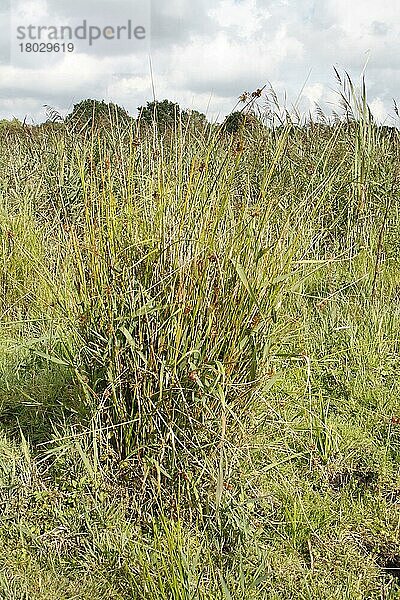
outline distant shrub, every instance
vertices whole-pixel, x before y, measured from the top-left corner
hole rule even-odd
[[[115,104],[91,99],[85,99],[74,105],[72,112],[66,116],[65,121],[67,125],[71,126],[76,130],[81,130],[86,128],[101,127],[106,127],[116,123],[124,125],[128,124],[131,120],[131,118],[125,109]]]
[[[0,122],[0,132],[9,131],[18,131],[22,129],[23,127],[23,123],[19,120],[16,118],[11,119],[13,120],[1,119]]]
[[[181,120],[184,125],[189,125],[195,128],[199,128],[204,127],[207,123],[206,116],[201,112],[194,110],[182,110],[178,103],[175,103],[165,98],[163,101],[157,101],[147,102],[146,106],[138,107],[139,115],[139,119],[143,124],[151,125],[155,122],[162,128],[173,128],[176,122]]]
[[[201,128],[207,125],[208,122],[204,114],[196,110],[187,110],[183,112],[182,117],[184,122],[194,128]]]
[[[260,121],[254,113],[250,112],[245,113],[241,111],[236,111],[226,116],[224,121],[223,126],[226,132],[230,134],[235,134],[245,129],[248,130],[252,130],[256,128],[260,125]]]
[[[154,122],[156,122],[160,125],[167,127],[173,127],[175,123],[181,116],[181,110],[180,105],[169,100],[166,99],[162,101],[157,101],[147,102],[146,106],[138,107],[140,121],[146,124],[150,125]]]

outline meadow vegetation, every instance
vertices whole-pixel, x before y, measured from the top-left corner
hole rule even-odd
[[[400,311],[399,132],[379,128],[372,119],[362,90],[358,96],[348,79],[341,97],[347,111],[345,120],[297,122],[288,113],[264,123],[254,118],[231,117],[229,127],[209,125],[195,113],[160,128],[156,120],[136,121],[113,114],[102,128],[68,120],[35,128],[0,126],[0,597],[11,600],[174,599],[179,600],[400,599],[400,354],[399,341]]]

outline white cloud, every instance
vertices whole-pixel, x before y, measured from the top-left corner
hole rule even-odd
[[[384,103],[382,99],[376,96],[369,104],[371,111],[376,122],[380,123],[384,123],[388,118],[387,108],[386,108]]]
[[[356,39],[362,36],[369,36],[370,26],[375,22],[391,24],[398,28],[399,24],[399,8],[397,2],[390,0],[380,0],[380,3],[375,0],[324,0],[320,5],[325,8],[326,12],[332,23],[337,25],[350,36]]]
[[[277,30],[273,36],[245,41],[230,37],[227,33],[221,32],[206,45],[201,37],[197,37],[186,47],[176,47],[172,50],[167,63],[165,61],[160,68],[165,68],[174,84],[180,89],[188,88],[195,91],[204,90],[222,90],[231,87],[235,87],[236,96],[248,87],[258,87],[277,75],[285,60],[290,59],[295,62],[302,53],[303,48],[301,43],[295,38],[287,34],[287,29],[283,26]]]
[[[320,83],[315,83],[304,87],[303,95],[311,104],[320,103],[324,95],[324,90],[325,92],[324,86]]]
[[[254,35],[262,29],[264,21],[271,17],[270,11],[262,10],[257,6],[256,0],[242,0],[242,2],[238,2],[234,0],[221,0],[217,7],[209,10],[208,13],[217,23],[222,29],[229,29],[241,37],[249,37]]]
[[[21,22],[27,22],[33,24],[38,23],[40,24],[41,19],[46,19],[49,15],[49,10],[47,0],[12,0],[11,12],[13,17]]]

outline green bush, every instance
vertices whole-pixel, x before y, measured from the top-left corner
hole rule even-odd
[[[80,131],[84,129],[101,128],[109,128],[127,125],[131,122],[131,118],[125,109],[115,104],[91,99],[85,99],[74,105],[73,110],[65,117],[65,123],[75,131]]]

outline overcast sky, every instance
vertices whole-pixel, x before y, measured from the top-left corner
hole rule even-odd
[[[348,71],[357,82],[365,67],[370,106],[376,118],[389,124],[394,124],[393,97],[400,103],[400,10],[397,0],[243,0],[67,0],[0,0],[0,118],[14,116],[37,122],[45,119],[44,105],[50,105],[64,113],[83,98],[95,98],[116,102],[135,115],[137,107],[153,97],[153,85],[156,98],[176,100],[184,108],[194,108],[208,114],[210,119],[221,118],[231,111],[243,90],[253,91],[266,83],[271,84],[283,100],[286,94],[288,105],[302,93],[302,109],[313,110],[315,101],[329,112],[337,101],[337,88],[333,68]],[[84,21],[101,27],[123,25],[130,19],[133,26],[145,26],[146,40],[97,40],[90,48],[81,41],[75,51],[49,55],[21,53],[15,27],[32,24],[45,26],[78,25]]]

